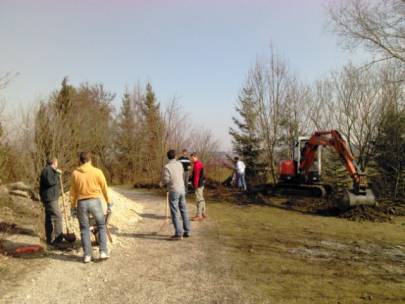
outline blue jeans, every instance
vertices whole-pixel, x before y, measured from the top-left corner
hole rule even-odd
[[[172,222],[174,226],[175,230],[175,236],[182,236],[183,232],[186,233],[190,233],[190,224],[188,216],[186,204],[185,193],[179,193],[170,191],[169,194],[169,202],[171,214]],[[183,221],[183,225],[181,226],[178,216],[179,210]]]
[[[107,244],[106,230],[105,225],[105,219],[100,198],[90,198],[90,199],[79,200],[77,211],[80,228],[81,236],[81,240],[85,256],[91,256],[92,252],[90,232],[89,215],[90,213],[94,218],[98,227],[99,232],[99,236],[100,252],[108,253]]]
[[[245,176],[244,172],[243,174],[238,174],[237,172],[237,184],[238,188],[243,188],[244,192],[245,191],[247,190]]]

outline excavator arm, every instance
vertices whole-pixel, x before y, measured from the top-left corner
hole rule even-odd
[[[301,156],[301,161],[299,165],[299,170],[304,176],[308,176],[309,171],[315,160],[317,150],[319,146],[332,146],[339,155],[349,174],[353,181],[353,190],[355,194],[364,194],[368,186],[365,180],[365,175],[354,162],[354,158],[347,146],[346,142],[338,131],[334,130],[330,131],[325,131],[315,132],[311,137],[307,143]]]

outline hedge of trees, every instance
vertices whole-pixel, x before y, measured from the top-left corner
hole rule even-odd
[[[310,84],[298,80],[284,59],[277,55],[273,48],[268,58],[257,61],[250,69],[236,105],[237,114],[234,119],[235,126],[230,130],[234,151],[245,159],[249,169],[247,175],[251,182],[264,181],[277,182],[277,164],[281,159],[290,157],[292,141],[298,136],[310,135],[317,130],[338,129],[344,136],[361,169],[368,173],[370,183],[378,196],[396,200],[405,198],[405,109],[404,105],[405,57],[405,3],[399,0],[387,0],[374,2],[363,0],[350,0],[331,3],[329,10],[332,29],[336,32],[348,48],[362,47],[371,54],[368,61],[362,65],[347,64],[337,71],[333,71],[326,77]],[[325,153],[324,158],[326,180],[336,183],[344,179],[344,169],[334,153]]]

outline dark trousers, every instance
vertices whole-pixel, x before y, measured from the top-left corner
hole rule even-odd
[[[49,245],[55,242],[59,242],[63,240],[63,235],[62,216],[59,207],[58,200],[44,202],[45,212],[45,224],[46,240]]]
[[[184,171],[183,176],[185,187],[185,191],[187,195],[188,189],[189,175],[189,171]]]

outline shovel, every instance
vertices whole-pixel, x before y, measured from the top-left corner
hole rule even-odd
[[[164,227],[170,222],[169,207],[169,192],[167,192],[166,195],[166,209],[164,222],[161,225],[158,231],[151,233],[154,235],[156,235],[163,230]]]
[[[68,227],[67,217],[67,213],[66,210],[64,193],[62,176],[63,175],[59,174],[59,178],[61,190],[63,207],[64,214],[65,220],[66,229],[66,233],[64,236],[65,240],[70,243],[72,243],[76,241],[76,235],[72,232],[71,234]]]

